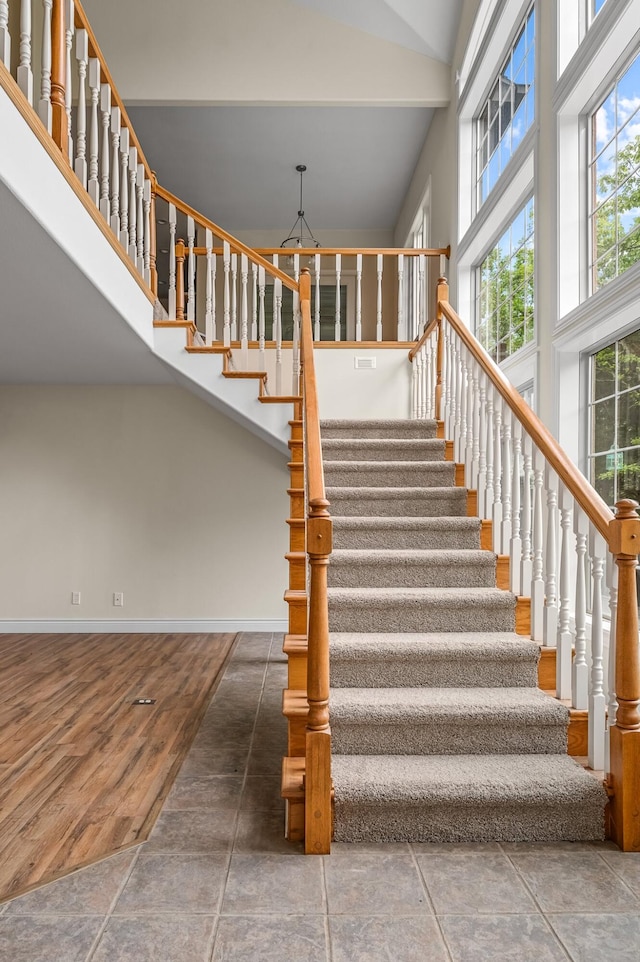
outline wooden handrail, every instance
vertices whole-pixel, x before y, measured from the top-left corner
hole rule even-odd
[[[472,355],[492,382],[547,461],[602,536],[609,542],[609,532],[614,516],[604,501],[560,447],[557,441],[516,390],[475,339],[448,301],[439,301],[439,308]]]
[[[325,500],[325,492],[316,377],[313,350],[313,333],[310,302],[310,277],[308,269],[301,271],[300,292],[300,305],[302,317],[300,339],[302,367],[304,383],[303,401],[306,432],[306,452],[308,495],[310,502]]]
[[[428,324],[419,340],[415,345],[408,353],[409,361],[413,361],[414,358],[439,324],[437,319],[432,319]]]
[[[144,166],[147,179],[152,179],[152,170],[145,156],[123,102],[118,92],[102,52],[80,0],[74,0],[74,22],[76,29],[83,29],[87,31],[89,47],[89,56],[98,59],[100,63],[101,78],[102,82],[107,83],[111,89],[112,102],[114,106],[118,106],[121,113],[122,125],[127,127],[129,131],[130,145],[136,147],[138,159]]]
[[[281,281],[283,285],[295,292],[299,291],[299,284],[281,270],[276,268],[263,257],[229,233],[191,207],[169,191],[158,184],[156,190],[156,196],[172,204],[185,215],[192,218],[199,226],[210,229],[216,236],[229,243],[234,252],[245,254],[250,261],[263,267],[267,273]],[[206,247],[201,252],[206,254]]]

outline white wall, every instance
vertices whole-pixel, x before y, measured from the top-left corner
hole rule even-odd
[[[352,348],[329,349],[319,348],[314,353],[314,357],[317,379],[320,414],[321,418],[352,418],[356,419],[379,418],[410,418],[411,367],[407,349],[380,349]],[[373,359],[376,365],[374,369],[356,369],[354,361],[358,358]]]
[[[2,546],[0,561],[0,624],[21,619],[28,621],[138,619],[182,622],[219,619],[239,623],[286,618],[283,593],[287,585],[287,567],[283,557],[288,545],[288,511],[286,458],[179,387],[135,386],[0,386],[0,527]],[[113,607],[112,592],[124,591],[125,608]],[[71,606],[71,591],[81,591],[81,606]]]

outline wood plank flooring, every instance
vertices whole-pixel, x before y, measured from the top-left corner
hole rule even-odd
[[[68,635],[0,634],[0,902],[147,838],[193,738],[235,639],[235,634],[74,634]],[[135,698],[155,698],[154,705],[131,705]]]

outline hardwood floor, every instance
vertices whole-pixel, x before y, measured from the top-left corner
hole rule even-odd
[[[0,901],[146,839],[197,729],[216,682],[235,642],[235,634],[159,634],[0,635]],[[154,705],[133,705],[134,698],[155,698]]]

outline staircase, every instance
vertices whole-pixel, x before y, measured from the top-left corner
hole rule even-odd
[[[331,683],[332,770],[334,790],[334,837],[336,841],[430,841],[434,842],[591,840],[603,838],[606,795],[601,783],[567,755],[568,708],[536,687],[540,646],[529,638],[521,600],[496,586],[497,555],[481,548],[482,522],[469,515],[469,492],[456,484],[456,469],[445,441],[438,438],[436,421],[326,421],[322,423],[325,483],[334,524],[334,546],[328,577]]]

